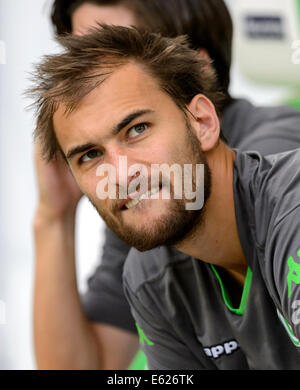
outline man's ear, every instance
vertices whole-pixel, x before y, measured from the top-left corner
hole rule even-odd
[[[215,147],[219,140],[220,130],[220,123],[214,106],[211,101],[202,94],[197,94],[191,101],[187,107],[190,113],[192,114],[190,119],[196,134],[195,134],[201,143],[201,147],[204,152],[211,150]]]
[[[206,49],[200,48],[202,49],[197,50],[199,58],[202,59],[204,59],[208,61],[211,61],[211,56],[210,58],[208,51]]]

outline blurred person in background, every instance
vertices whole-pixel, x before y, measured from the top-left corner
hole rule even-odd
[[[34,330],[37,365],[39,369],[128,369],[139,348],[138,334],[130,309],[123,292],[122,281],[123,266],[130,248],[106,227],[105,241],[99,266],[89,280],[87,293],[80,295],[77,288],[75,263],[74,236],[76,208],[82,195],[66,163],[58,158],[45,161],[42,150],[37,144],[36,151],[37,180],[40,195],[34,223],[36,269],[35,273]],[[265,155],[297,148],[300,144],[300,112],[287,106],[269,107],[256,107],[246,100],[231,98],[229,91],[233,25],[229,12],[223,0],[113,0],[85,1],[55,0],[52,9],[52,21],[58,34],[72,33],[76,35],[85,34],[99,23],[141,27],[171,37],[184,34],[188,36],[190,46],[199,52],[199,56],[210,58],[217,73],[219,87],[226,97],[222,113],[222,130],[230,146],[244,150],[255,150]]]
[[[36,67],[34,93],[37,121],[34,138],[39,140],[48,159],[59,153],[66,160],[78,184],[110,229],[132,247],[124,264],[123,281],[124,289],[139,331],[141,347],[147,357],[148,368],[158,370],[181,369],[299,369],[300,321],[300,265],[297,259],[300,255],[300,149],[264,156],[255,151],[234,150],[221,140],[220,116],[222,97],[215,83],[214,70],[180,37],[172,39],[134,28],[103,25],[93,33],[78,37],[70,35],[60,40],[65,50],[60,54],[49,56]]]

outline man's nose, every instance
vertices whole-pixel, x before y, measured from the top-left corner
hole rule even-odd
[[[110,179],[111,183],[119,186],[127,188],[129,176],[128,171],[128,167],[132,163],[132,159],[129,160],[128,155],[123,152],[121,148],[114,147],[107,150],[106,155],[106,163],[112,166],[115,173]]]
[[[106,163],[111,165],[114,169],[115,174],[110,181],[111,183],[116,185],[120,188],[127,189],[129,185],[133,180],[139,176],[147,176],[147,167],[137,161],[134,157],[129,154],[125,154],[121,149],[115,148],[111,148],[107,153]],[[113,179],[115,182],[113,183]]]

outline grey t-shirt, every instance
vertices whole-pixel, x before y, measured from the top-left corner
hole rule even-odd
[[[263,154],[275,153],[293,149],[300,145],[300,111],[287,106],[269,107],[257,107],[245,100],[239,99],[229,105],[224,112],[222,120],[222,128],[230,147],[246,150],[256,150]],[[100,264],[89,279],[87,292],[82,295],[83,308],[88,318],[93,321],[106,323],[136,333],[136,327],[122,288],[122,275],[124,262],[131,248],[123,242],[110,230],[106,229],[105,234],[105,243]]]
[[[253,105],[249,101],[242,99],[238,99],[233,102],[224,112],[222,123],[223,132],[227,138],[229,146],[245,151],[250,150],[254,150],[264,155],[279,153],[300,147],[300,137],[299,133],[300,129],[299,116],[300,111],[294,108],[287,106],[279,106],[261,107]]]
[[[234,306],[231,302],[228,290],[220,275],[221,269],[170,248],[161,247],[142,253],[132,248],[126,261],[124,269],[124,288],[139,330],[141,346],[146,355],[149,369],[300,369],[300,149],[264,158],[257,153],[246,153],[238,151],[234,167],[234,198],[238,230],[243,250],[249,266],[240,303]]]

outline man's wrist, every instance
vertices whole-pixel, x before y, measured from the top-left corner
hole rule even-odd
[[[75,222],[76,208],[64,211],[59,213],[55,212],[48,208],[42,205],[38,205],[34,218],[33,225],[35,231],[48,227],[56,225],[69,226],[73,226]]]

